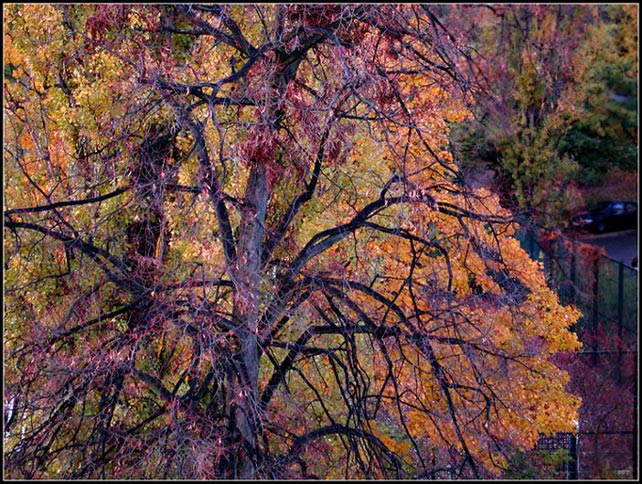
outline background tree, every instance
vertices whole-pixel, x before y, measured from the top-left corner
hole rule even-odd
[[[638,105],[637,101],[638,95],[638,40],[638,11],[635,5],[605,5],[600,10],[600,22],[589,26],[588,37],[598,44],[592,50],[593,57],[592,68],[595,72],[595,81],[591,87],[590,95],[583,106],[587,114],[576,122],[566,136],[562,139],[561,150],[576,160],[579,166],[578,179],[581,185],[590,186],[599,184],[613,167],[617,167],[627,174],[637,170],[638,148]]]
[[[634,170],[637,150],[637,6],[509,5],[491,6],[469,5],[443,7],[443,14],[448,23],[458,22],[466,33],[470,55],[477,60],[472,66],[484,89],[477,91],[476,120],[463,122],[456,131],[455,146],[462,163],[487,162],[495,172],[505,205],[515,210],[520,209],[543,225],[551,226],[567,220],[570,212],[583,205],[577,185],[592,183],[604,177],[608,168],[618,166],[625,170]]]
[[[580,400],[564,390],[569,376],[550,361],[553,354],[580,346],[568,327],[579,318],[576,309],[562,306],[546,284],[540,266],[528,258],[515,239],[512,217],[487,190],[472,191],[462,180],[448,150],[448,124],[468,117],[466,80],[455,66],[462,53],[430,7],[414,5],[139,5],[5,5],[5,80],[4,84],[5,134],[5,478],[234,478],[379,477],[482,476],[496,474],[506,465],[505,449],[532,448],[540,432],[572,431]]]

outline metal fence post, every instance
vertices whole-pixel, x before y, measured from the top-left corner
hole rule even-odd
[[[617,368],[617,380],[618,384],[622,384],[622,340],[623,332],[624,310],[624,264],[620,261],[618,271],[618,301],[617,310],[618,332],[618,345]]]
[[[576,287],[575,289],[576,281],[576,253],[575,255],[576,249],[576,244],[575,240],[571,240],[571,256],[570,279],[571,277],[570,292],[571,301],[574,305],[576,301]]]
[[[593,357],[592,355],[593,364],[597,364],[598,358],[599,341],[598,340],[598,326],[599,304],[599,259],[594,260],[593,283],[593,298],[592,313],[593,337],[595,340]]]
[[[638,369],[637,364],[634,364],[633,393],[633,434],[632,457],[633,479],[638,480],[638,460],[637,462],[638,454],[638,407]],[[638,362],[637,351],[635,353],[635,361]]]
[[[569,439],[569,460],[567,464],[567,476],[568,480],[579,480],[579,448],[578,444],[579,434],[579,428],[576,434],[571,433]]]

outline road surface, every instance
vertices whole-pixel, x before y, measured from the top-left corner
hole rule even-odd
[[[579,234],[573,238],[578,241],[605,248],[607,255],[612,258],[631,266],[633,259],[638,257],[638,235],[636,230],[629,230],[627,231],[613,232],[599,235],[589,234]]]

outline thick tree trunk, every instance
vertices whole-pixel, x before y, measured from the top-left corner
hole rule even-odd
[[[256,467],[259,417],[258,412],[258,381],[259,361],[258,338],[258,322],[261,292],[261,256],[267,205],[269,194],[266,179],[266,166],[258,163],[253,165],[246,190],[238,241],[238,248],[236,264],[234,268],[235,297],[234,302],[234,318],[239,328],[240,352],[237,365],[233,390],[235,421],[242,445],[237,454],[236,477],[243,479],[256,479]]]

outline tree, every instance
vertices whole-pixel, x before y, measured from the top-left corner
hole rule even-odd
[[[572,128],[562,140],[560,150],[577,160],[579,166],[578,179],[584,185],[597,185],[604,180],[604,176],[615,166],[629,173],[637,171],[638,145],[638,125],[637,86],[638,82],[637,51],[638,7],[633,5],[605,5],[600,11],[601,22],[590,26],[588,35],[597,45],[590,50],[594,57],[591,63],[595,78],[584,107],[587,114],[573,124]]]
[[[515,238],[512,217],[487,190],[471,191],[458,173],[448,149],[448,123],[468,117],[466,81],[457,67],[462,51],[428,6],[412,5],[77,5],[5,5],[5,189],[5,476],[33,478],[231,478],[381,477],[480,476],[499,473],[506,463],[503,448],[532,448],[540,432],[571,431],[580,401],[564,389],[569,376],[551,362],[551,355],[580,347],[569,327],[579,318],[577,309],[563,306],[546,284],[540,267],[526,256]]]
[[[449,22],[455,21],[462,24],[461,30],[467,33],[468,50],[476,62],[470,65],[483,86],[476,94],[477,104],[475,120],[462,123],[456,131],[455,143],[460,159],[470,162],[488,161],[500,181],[505,205],[515,211],[520,210],[549,228],[567,220],[572,211],[583,206],[577,185],[604,175],[607,168],[617,165],[629,170],[635,168],[632,153],[637,153],[637,110],[636,103],[637,65],[635,37],[637,6],[560,5],[467,5],[444,7],[443,16]]]

